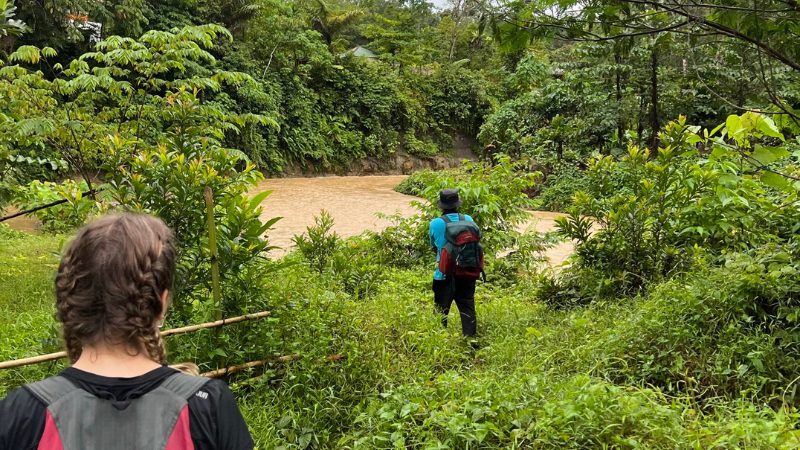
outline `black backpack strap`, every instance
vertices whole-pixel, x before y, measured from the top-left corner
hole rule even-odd
[[[466,220],[464,215],[460,213],[458,215],[459,217],[459,221],[464,221]]]
[[[206,384],[211,380],[209,378],[198,376],[193,376],[181,373],[176,373],[167,378],[159,387],[166,389],[187,400],[191,398]]]
[[[80,389],[65,377],[59,376],[54,376],[41,381],[25,385],[24,388],[48,406],[52,405],[53,403],[75,391]]]
[[[445,223],[446,224],[450,223],[452,222],[447,215],[448,214],[443,214],[441,217]]]

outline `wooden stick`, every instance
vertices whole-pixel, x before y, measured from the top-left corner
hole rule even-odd
[[[270,310],[261,312],[223,319],[201,324],[193,325],[162,331],[161,335],[164,337],[179,334],[183,334],[203,329],[214,328],[236,323],[263,318],[271,315]]]
[[[162,331],[161,334],[163,337],[197,331],[203,329],[214,328],[245,321],[254,320],[270,316],[270,310],[256,313],[219,320],[211,322],[193,325]],[[53,361],[67,357],[66,352],[63,351],[44,355],[8,361],[0,362],[0,370],[13,368]]]
[[[61,359],[67,357],[67,353],[64,351],[54,353],[21,359],[2,362],[0,362],[0,369],[6,369],[47,362]]]
[[[302,357],[298,354],[291,354],[278,357],[273,359],[259,360],[215,370],[201,374],[201,376],[212,378],[218,378],[222,376],[239,372],[248,369],[265,365],[271,362],[279,362],[284,363],[294,361]]]
[[[265,365],[271,362],[285,363],[297,360],[301,358],[301,355],[297,354],[290,354],[271,359],[254,361],[221,369],[211,371],[201,374],[201,376],[212,378],[218,378],[222,376],[239,372],[248,369]],[[334,363],[347,358],[347,356],[342,354],[331,354],[322,359],[322,362]]]

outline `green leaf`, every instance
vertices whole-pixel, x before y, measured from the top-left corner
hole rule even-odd
[[[722,129],[725,125],[726,124],[720,124],[708,133],[708,137],[712,137],[713,136]]]
[[[48,58],[52,58],[57,56],[57,51],[54,49],[50,47],[45,47],[41,49],[41,55]]]
[[[770,118],[764,115],[760,115],[757,121],[756,126],[758,130],[762,133],[767,136],[774,137],[780,139],[781,141],[785,141],[783,134],[779,131],[774,121]]]
[[[782,147],[773,147],[757,145],[755,150],[751,156],[763,165],[768,165],[790,156],[790,154],[788,150]]]
[[[729,115],[726,121],[726,132],[729,137],[735,137],[742,129],[742,125],[741,118],[736,115]]]
[[[249,205],[250,209],[253,209],[262,203],[272,192],[271,190],[267,190],[257,194],[250,199]]]
[[[39,62],[41,58],[41,54],[39,49],[37,47],[29,45],[20,46],[20,47],[8,57],[9,61],[22,62],[30,63],[31,64],[35,64]]]
[[[760,178],[762,182],[766,185],[782,191],[792,191],[792,186],[787,178],[779,174],[772,172],[763,172]]]

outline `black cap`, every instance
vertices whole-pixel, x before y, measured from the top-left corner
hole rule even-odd
[[[456,209],[460,207],[462,202],[459,197],[458,189],[443,189],[439,194],[439,200],[438,205],[441,209],[446,210]]]

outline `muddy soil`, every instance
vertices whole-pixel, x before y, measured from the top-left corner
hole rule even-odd
[[[389,221],[376,217],[376,213],[411,215],[417,211],[409,204],[416,198],[394,192],[393,188],[403,180],[405,176],[337,176],[333,177],[268,179],[262,182],[254,193],[269,190],[273,192],[264,202],[263,220],[278,216],[283,217],[269,234],[270,243],[281,248],[271,254],[277,257],[291,250],[293,236],[305,232],[307,226],[314,225],[314,217],[323,209],[329,212],[334,220],[334,229],[341,237],[350,237],[368,230],[379,231],[389,225]],[[529,220],[522,228],[544,232],[554,230],[557,213],[533,211]],[[574,249],[570,243],[560,243],[546,253],[552,266],[562,264]]]

